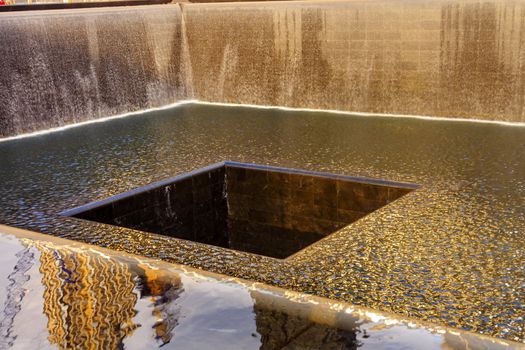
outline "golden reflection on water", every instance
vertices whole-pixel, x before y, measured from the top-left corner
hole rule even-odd
[[[65,133],[3,144],[0,164],[1,221],[47,233],[151,257],[331,298],[513,340],[524,341],[523,313],[524,245],[521,233],[525,226],[523,200],[525,193],[524,128],[464,122],[458,123],[387,118],[364,118],[314,113],[193,105],[162,113],[73,129]],[[286,262],[107,225],[89,223],[56,215],[61,211],[213,163],[226,159],[418,183],[421,188],[310,247]]]
[[[44,311],[48,319],[49,341],[62,349],[81,348],[105,348],[112,349],[117,348],[124,338],[130,334],[137,326],[132,320],[135,315],[134,307],[137,301],[137,295],[134,291],[135,285],[130,271],[127,265],[113,263],[109,260],[95,255],[70,254],[57,250],[51,249],[41,244],[34,244],[41,253],[40,262],[40,271],[42,275],[42,282],[45,287],[44,300]]]
[[[176,315],[169,311],[165,306],[170,302],[177,298],[182,291],[182,283],[179,276],[159,269],[153,269],[146,264],[137,264],[137,267],[141,269],[144,277],[144,289],[148,291],[148,297],[155,305],[152,314],[157,320],[154,326],[156,339],[160,340],[163,345],[169,343],[172,337],[172,331],[178,323]]]
[[[360,347],[379,349],[420,349],[422,345],[430,349],[520,349],[519,345],[435,326],[421,324],[366,309],[288,291],[269,290],[264,285],[246,281],[216,279],[179,266],[173,270],[165,264],[77,246],[63,246],[41,240],[7,238],[3,235],[0,240],[4,268],[0,269],[0,273],[7,277],[5,288],[0,288],[0,299],[5,298],[4,308],[0,310],[0,347],[55,347],[61,349],[140,349],[161,347],[178,349],[195,348],[239,349],[322,348],[355,350]]]
[[[125,264],[118,264],[102,255],[92,254],[80,254],[65,250],[58,250],[36,241],[35,246],[40,252],[40,271],[42,275],[42,283],[45,287],[44,298],[44,312],[48,319],[49,341],[62,349],[85,348],[115,349],[122,345],[123,339],[131,335],[139,325],[132,320],[137,314],[135,307],[140,297],[148,298],[154,306],[151,314],[157,321],[154,326],[154,336],[162,345],[170,342],[177,320],[166,314],[163,306],[168,300],[163,300],[170,295],[169,291],[173,289],[177,290],[182,287],[179,276],[157,269],[153,269],[146,264],[129,265]]]

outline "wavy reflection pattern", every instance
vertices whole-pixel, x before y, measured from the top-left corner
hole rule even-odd
[[[180,308],[174,302],[184,290],[182,287],[180,276],[169,272],[151,268],[145,264],[137,264],[136,267],[140,270],[138,279],[141,280],[140,292],[141,290],[141,298],[148,298],[152,304],[152,315],[155,321],[153,326],[155,342],[161,346],[170,342],[172,338],[174,328],[179,324]]]
[[[150,268],[147,264],[130,264],[118,263],[101,255],[89,254],[79,254],[69,250],[59,250],[36,242],[36,246],[41,253],[40,262],[40,271],[42,275],[42,283],[45,287],[44,298],[44,312],[48,319],[49,341],[62,349],[81,348],[91,348],[112,349],[122,347],[124,338],[132,336],[135,329],[142,326],[134,320],[138,312],[136,308],[138,299],[148,299],[153,325],[150,340],[152,345],[163,345],[171,341],[174,329],[178,324],[178,307],[173,303],[183,291],[180,276]]]
[[[131,334],[138,325],[134,324],[132,320],[136,313],[134,307],[138,297],[134,291],[135,285],[128,266],[123,264],[118,264],[108,259],[93,255],[76,254],[69,251],[58,251],[37,243],[37,248],[41,251],[40,268],[42,275],[42,282],[45,287],[44,298],[44,312],[48,318],[49,341],[62,349],[81,348],[95,348],[114,349],[119,347],[125,337]]]

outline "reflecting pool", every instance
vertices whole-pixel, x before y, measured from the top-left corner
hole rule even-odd
[[[325,297],[519,342],[525,342],[525,241],[522,236],[525,229],[525,128],[498,124],[380,117],[363,117],[344,114],[188,104],[166,110],[93,124],[29,138],[0,142],[0,223],[177,263]],[[63,211],[225,160],[419,184],[420,188],[358,220],[286,259],[282,260],[60,215]]]

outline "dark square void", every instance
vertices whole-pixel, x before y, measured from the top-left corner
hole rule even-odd
[[[65,212],[64,215],[198,242],[278,258],[285,258],[408,193],[417,187],[413,185],[289,169],[230,162],[223,162],[180,176],[143,187],[97,202]]]

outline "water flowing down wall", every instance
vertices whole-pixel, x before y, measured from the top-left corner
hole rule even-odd
[[[195,4],[152,6],[129,8],[53,11],[0,15],[0,137],[13,135],[167,104],[194,98],[206,101],[330,109],[349,111],[469,118],[525,122],[525,3],[516,1],[437,0],[427,1],[367,1]]]
[[[228,102],[333,109],[352,111],[487,119],[525,122],[524,100],[525,92],[525,2],[505,1],[388,1],[309,2],[193,5],[184,6],[195,91],[198,99]]]
[[[0,14],[0,58],[0,137],[38,130],[164,105],[180,99],[188,98],[185,80],[181,31],[181,12],[178,6],[157,7],[150,6],[130,9],[101,9],[58,11],[37,11],[20,14]]]

